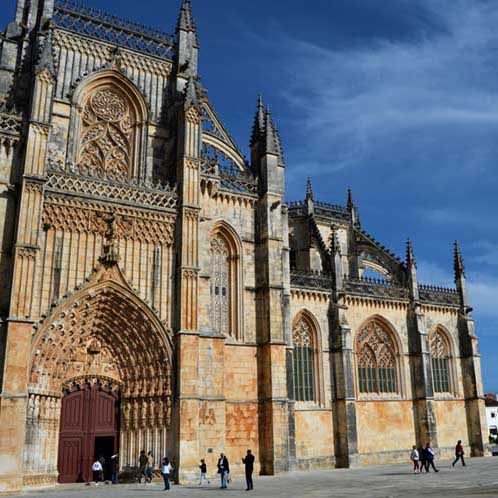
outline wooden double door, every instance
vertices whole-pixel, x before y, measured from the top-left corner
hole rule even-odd
[[[119,438],[119,397],[118,393],[99,384],[84,384],[65,394],[62,401],[58,462],[59,482],[64,483],[87,482],[92,480],[92,465],[95,460],[101,457],[105,459],[104,471],[106,479],[110,479],[111,467],[111,456],[118,452]]]

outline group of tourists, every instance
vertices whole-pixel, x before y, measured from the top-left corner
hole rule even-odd
[[[105,482],[105,471],[107,462],[104,456],[100,455],[98,459],[92,464],[93,480],[96,486],[101,482]],[[118,484],[119,462],[119,458],[118,454],[114,454],[110,459],[109,463],[111,475],[111,480],[112,484]]]
[[[155,462],[153,454],[149,451],[147,454],[143,449],[138,457],[138,471],[136,477],[137,483],[151,484],[153,479]],[[220,477],[220,489],[227,489],[230,482],[230,465],[227,456],[222,452],[217,462],[217,472]],[[246,491],[250,491],[254,489],[253,477],[255,458],[251,450],[247,450],[247,455],[241,460],[245,467],[246,487]],[[92,465],[93,479],[96,485],[104,481],[104,470],[106,463],[104,456],[100,456]],[[170,490],[170,481],[173,470],[173,466],[167,457],[162,459],[161,472],[164,482],[164,491]],[[111,456],[111,461],[112,483],[116,485],[118,481],[119,461],[118,454]],[[205,482],[209,485],[208,471],[205,459],[201,459],[199,467],[200,475],[199,486],[202,486]]]
[[[413,471],[415,474],[424,472],[429,473],[431,468],[437,473],[440,470],[435,467],[435,453],[431,446],[431,442],[429,442],[420,450],[414,445],[410,455],[410,458],[413,464]],[[465,452],[461,440],[459,440],[455,448],[455,459],[452,464],[453,468],[460,460],[463,466],[466,466],[464,456]]]
[[[221,453],[217,463],[217,471],[220,476],[221,484],[220,489],[227,489],[230,482],[230,468],[227,456],[223,453]],[[246,491],[250,491],[254,489],[253,477],[255,457],[249,448],[246,455],[242,460],[245,468],[246,487]],[[200,471],[201,469],[201,476],[199,484],[200,486],[206,478],[207,472],[207,467],[205,461],[201,459]]]

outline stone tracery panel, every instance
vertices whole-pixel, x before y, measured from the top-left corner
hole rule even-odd
[[[444,334],[440,329],[436,329],[429,335],[429,348],[431,355],[431,359],[433,383],[434,392],[439,393],[447,393],[451,392],[451,376],[450,372],[451,356],[451,348]]]
[[[371,320],[362,328],[358,335],[356,343],[358,376],[360,393],[397,393],[399,389],[398,383],[397,360],[396,362],[397,348],[391,333],[386,330],[377,320]]]
[[[132,172],[132,164],[134,137],[134,129],[136,122],[136,118],[128,100],[115,89],[110,86],[98,89],[88,97],[82,111],[81,118],[82,124],[81,128],[79,149],[77,157],[77,167],[83,175],[108,178],[123,181],[130,179]]]

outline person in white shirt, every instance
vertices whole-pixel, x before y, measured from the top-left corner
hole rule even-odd
[[[410,458],[413,463],[413,469],[414,473],[419,473],[421,472],[420,467],[420,456],[416,446],[414,445],[411,452],[410,457]]]
[[[102,480],[103,468],[101,463],[98,459],[93,463],[92,468],[93,474],[93,478],[95,485],[99,485],[97,484]]]
[[[164,489],[165,491],[170,490],[170,476],[173,469],[173,467],[170,462],[168,458],[167,457],[163,459],[162,466],[162,473],[164,481]]]

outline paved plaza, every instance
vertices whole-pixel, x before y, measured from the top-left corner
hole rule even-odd
[[[440,462],[440,474],[413,475],[410,470],[410,465],[394,465],[345,470],[297,473],[288,474],[276,477],[258,477],[255,482],[256,490],[249,494],[254,497],[283,498],[299,497],[320,498],[343,498],[352,497],[371,498],[452,497],[456,498],[481,497],[498,497],[498,458],[470,459],[466,468],[452,468],[449,462]],[[163,491],[159,482],[149,485],[87,486],[83,485],[69,486],[61,486],[53,489],[26,493],[28,498],[133,498],[142,496],[146,498],[156,498],[168,495],[197,498],[215,498],[223,496],[238,496],[248,494],[244,492],[245,486],[242,478],[236,478],[228,490],[221,490],[217,488],[218,480],[212,481],[210,487],[200,488],[192,485],[175,486],[167,493]]]

